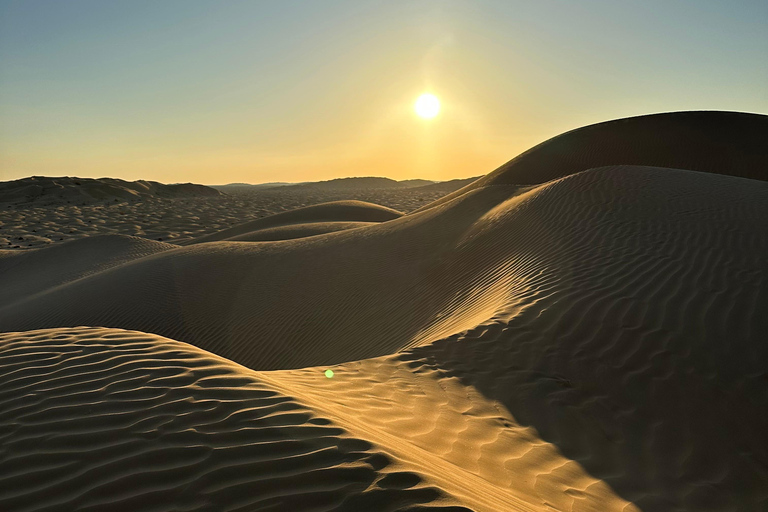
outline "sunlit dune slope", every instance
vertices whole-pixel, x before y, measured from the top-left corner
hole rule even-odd
[[[458,506],[455,499],[366,440],[359,439],[261,381],[253,371],[183,343],[137,332],[94,328],[80,328],[0,334],[0,437],[3,449],[0,458],[0,508],[5,511],[36,510],[233,510],[333,510],[337,511],[390,510],[462,512],[469,509]]]
[[[287,225],[329,222],[383,222],[400,217],[402,213],[387,207],[361,201],[347,200],[324,203],[305,207],[261,218],[231,227],[221,231],[200,237],[190,242],[191,244],[229,239],[242,236],[255,231]]]

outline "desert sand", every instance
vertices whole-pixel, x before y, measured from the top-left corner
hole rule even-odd
[[[386,190],[319,190],[311,187],[219,197],[143,198],[106,205],[13,205],[2,210],[3,237],[44,237],[39,244],[0,251],[0,510],[293,510],[598,511],[767,510],[768,496],[768,116],[721,112],[683,112],[624,119],[577,129],[540,144],[484,177],[452,192],[432,185]],[[84,228],[62,241],[65,228],[86,212]]]
[[[109,178],[52,178],[38,176],[30,178],[0,183],[0,249],[29,249],[96,235],[125,235],[183,244],[205,235],[212,235],[228,227],[313,205],[337,201],[360,200],[404,212],[414,211],[467,184],[467,179],[433,183],[422,180],[396,181],[384,178],[352,178],[294,185],[286,184],[279,187],[235,184],[213,187],[192,184],[168,185],[145,181],[131,182]]]

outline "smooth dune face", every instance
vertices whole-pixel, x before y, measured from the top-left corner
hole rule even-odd
[[[607,166],[624,165],[650,166],[691,170],[767,181],[768,175],[768,116],[748,113],[712,111],[693,111],[655,114],[609,121],[583,127],[561,134],[530,149],[478,180],[422,209],[443,203],[474,188],[504,184],[527,185],[539,184],[589,169]]]
[[[0,338],[0,434],[11,458],[0,460],[0,490],[34,474],[30,489],[45,489],[51,500],[36,507],[87,508],[105,501],[129,510],[158,492],[158,509],[187,508],[307,510],[419,510],[419,506],[480,510],[666,511],[671,510],[764,510],[768,503],[768,391],[766,371],[768,360],[768,181],[733,176],[733,165],[721,174],[671,168],[671,164],[704,161],[697,152],[712,141],[714,112],[703,117],[672,114],[646,140],[687,132],[675,145],[642,146],[666,166],[617,165],[569,171],[572,160],[542,172],[540,184],[519,181],[514,164],[449,199],[414,213],[324,235],[261,243],[221,241],[174,248],[142,247],[123,261],[96,242],[0,256],[0,267],[14,261],[13,294],[0,295],[0,330],[13,331]],[[350,209],[322,206],[234,230],[243,238],[307,229],[307,223],[362,222],[337,218]],[[87,442],[80,418],[94,405],[97,413],[91,429],[99,432],[80,460],[55,443]],[[714,164],[761,157],[722,138]],[[607,142],[626,138],[598,140],[605,123],[587,145],[556,145],[578,155],[601,154]],[[35,509],[31,490],[0,493],[10,508]],[[762,117],[720,113],[749,133]],[[62,279],[53,263],[71,258],[64,248],[82,260]],[[103,488],[63,474],[89,475],[105,467]],[[171,475],[166,486],[146,484],[151,469]],[[153,436],[145,451],[132,452],[132,441],[150,431]],[[305,451],[287,455],[274,445],[275,436]],[[268,409],[267,398],[301,411],[295,415]],[[171,446],[193,447],[188,455],[158,456]],[[260,430],[263,418],[282,418],[278,430]],[[16,460],[31,460],[36,469],[23,474],[14,469]],[[553,152],[547,143],[518,158],[542,158],[535,151]],[[112,481],[129,497],[115,498]],[[74,481],[77,491],[59,491]],[[336,219],[321,221],[318,210]]]
[[[195,239],[191,243],[198,243],[231,239],[242,236],[248,237],[250,233],[264,229],[290,225],[300,224],[330,222],[384,222],[400,217],[402,213],[387,207],[361,201],[346,200],[348,201],[336,201],[300,208],[251,221],[207,235]]]
[[[227,238],[226,241],[275,241],[301,238],[351,229],[370,226],[374,224],[373,222],[337,222],[317,222],[294,224],[266,228]]]
[[[3,277],[2,290],[0,294],[0,303],[4,304],[15,301],[22,297],[30,297],[39,292],[49,291],[57,287],[110,268],[122,265],[130,261],[177,248],[175,245],[135,237],[116,235],[102,235],[69,241],[40,251],[28,251],[24,252],[0,250],[0,273]]]

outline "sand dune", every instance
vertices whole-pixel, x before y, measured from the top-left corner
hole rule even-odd
[[[1,510],[347,510],[422,510],[456,512],[469,509],[457,506],[457,500],[367,441],[357,438],[259,380],[255,372],[182,343],[142,333],[109,329],[81,328],[0,334],[0,436],[2,440],[0,503]]]
[[[49,290],[110,268],[119,266],[132,260],[176,248],[174,245],[135,237],[112,235],[101,235],[75,240],[51,247],[44,251],[27,251],[23,252],[0,250],[0,273],[3,277],[0,295],[0,306],[16,301],[21,297],[32,296],[39,292]]]
[[[306,191],[257,190],[247,193],[235,193],[212,197],[180,198],[149,198],[138,201],[95,203],[84,204],[80,203],[46,206],[35,203],[25,204],[7,204],[0,212],[0,248],[21,250],[34,249],[82,238],[107,234],[135,236],[153,240],[175,243],[186,243],[196,238],[254,220],[308,206],[341,200],[362,200],[386,206],[399,211],[412,211],[431,202],[445,194],[438,191],[416,192],[410,189],[347,191],[337,193]]]
[[[340,178],[324,181],[303,183],[292,185],[287,185],[287,190],[296,190],[309,189],[327,191],[379,190],[390,189],[404,189],[420,187],[434,183],[428,180],[416,179],[397,181],[389,178],[379,177],[353,177],[349,178]]]
[[[127,509],[157,493],[160,510],[172,503],[295,510],[417,510],[422,506],[462,506],[475,511],[522,510],[764,510],[768,504],[768,391],[768,316],[768,182],[759,180],[768,160],[756,142],[766,132],[765,116],[719,113],[683,113],[623,120],[574,131],[537,147],[454,196],[407,215],[366,204],[318,205],[227,228],[186,247],[136,246],[135,239],[110,239],[117,249],[107,251],[97,242],[1,255],[0,268],[13,260],[13,293],[2,295],[0,330],[11,331],[0,344],[0,395],[8,423],[0,431],[14,456],[0,460],[0,481],[14,483],[33,474],[32,489],[50,489],[51,503],[93,506],[111,484],[78,483],[70,493],[58,492],[70,467],[92,476],[94,467],[123,468],[103,476],[131,496],[110,501]],[[83,439],[81,413],[88,403],[109,411],[92,427],[128,450],[137,432],[158,432],[147,452],[116,456],[112,446],[90,448],[88,460],[73,459],[56,446],[69,436]],[[260,431],[261,398],[250,395],[254,388],[303,411],[278,431]],[[204,448],[199,460],[151,458],[171,445]],[[292,240],[285,235],[331,223],[374,223]],[[34,509],[29,493],[22,488],[0,495],[11,508]],[[306,448],[306,455],[287,456],[272,444],[277,433]],[[153,487],[140,475],[152,468],[174,475],[165,487]],[[234,237],[255,240],[273,232],[280,242],[207,241]],[[207,387],[198,382],[218,373],[237,376],[237,384],[216,378]],[[26,459],[38,465],[23,476],[14,461]],[[259,484],[245,466],[263,462],[278,474],[254,468]],[[316,416],[325,432],[301,429]],[[65,273],[56,272],[58,263],[81,259]],[[133,248],[134,254],[120,261],[119,243]],[[170,429],[153,430],[157,418],[168,418]],[[340,457],[323,460],[318,443]],[[362,463],[369,455],[387,461],[380,466]],[[47,404],[66,394],[67,400],[49,412]],[[614,161],[608,166],[581,167],[604,158]],[[641,156],[655,165],[612,165],[634,162]],[[24,408],[22,395],[40,400]],[[285,463],[293,480],[280,480]],[[329,475],[308,491],[318,474]],[[99,346],[93,355],[83,346]]]
[[[482,177],[477,176],[476,177],[461,179],[456,179],[448,181],[429,184],[424,185],[414,189],[414,191],[423,192],[438,192],[446,194],[454,192],[476,181]]]
[[[284,225],[252,231],[225,239],[227,241],[276,241],[300,238],[350,229],[372,226],[375,222],[353,222],[336,221],[332,222],[316,222]]]
[[[402,213],[387,207],[361,201],[346,200],[324,203],[305,207],[269,216],[251,221],[195,239],[190,243],[198,243],[230,239],[248,234],[257,231],[286,225],[331,222],[383,222],[400,217]]]
[[[589,169],[613,165],[639,165],[691,170],[768,181],[768,116],[737,112],[695,111],[657,114],[614,120],[579,128],[552,138],[528,150],[477,181],[423,208],[440,204],[475,188],[504,184],[527,185],[538,184]]]

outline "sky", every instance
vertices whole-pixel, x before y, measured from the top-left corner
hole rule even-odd
[[[0,182],[33,175],[99,177],[213,184],[314,181],[354,175],[445,180],[485,174],[538,143],[567,130],[605,120],[657,112],[687,110],[723,110],[768,113],[768,1],[706,0],[539,0],[405,1],[327,0],[231,1],[195,0],[0,0]],[[413,112],[415,98],[426,91],[440,98],[441,111],[434,119],[422,119]]]

